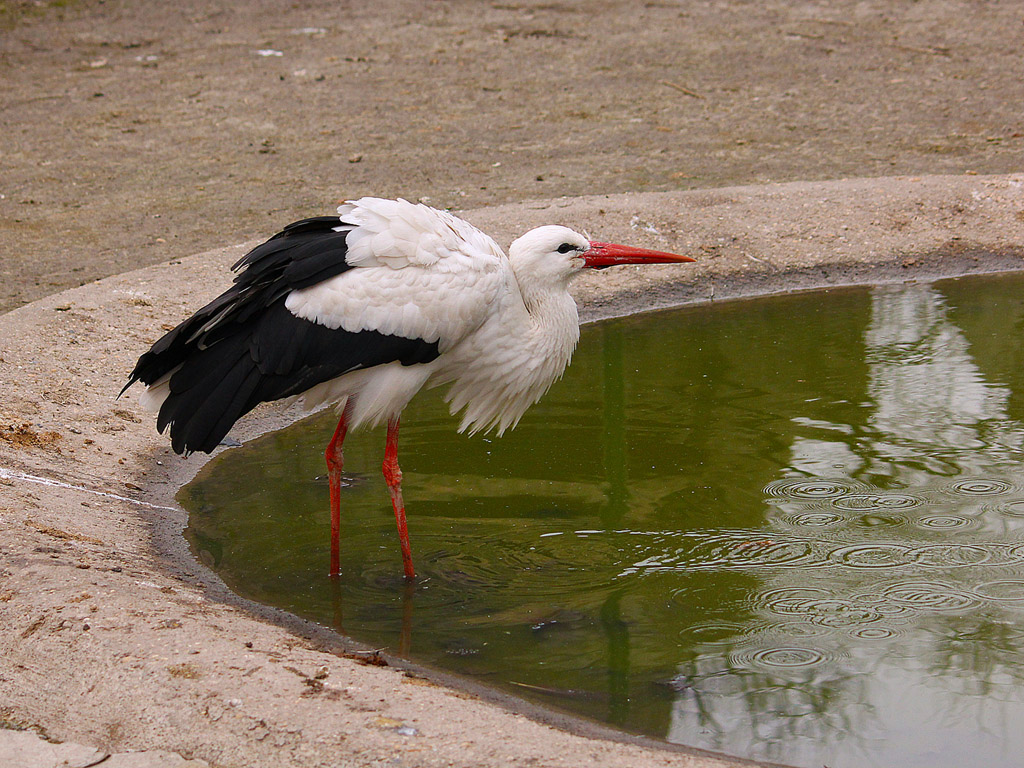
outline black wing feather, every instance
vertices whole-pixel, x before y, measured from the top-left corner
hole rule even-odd
[[[169,395],[161,407],[156,424],[159,431],[170,428],[172,448],[179,453],[214,450],[237,419],[262,402],[297,395],[322,382],[354,370],[398,361],[405,365],[429,362],[439,356],[438,342],[429,342],[370,331],[351,332],[327,327],[292,315],[284,305],[289,292],[311,286],[352,268],[345,260],[347,231],[336,231],[340,218],[324,216],[293,223],[239,260],[233,268],[238,273],[231,288],[165,335],[141,356],[122,393],[137,380],[149,386],[169,375]]]

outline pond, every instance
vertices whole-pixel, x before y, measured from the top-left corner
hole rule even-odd
[[[579,350],[564,379],[504,438],[459,436],[437,392],[423,394],[404,412],[400,453],[417,581],[405,586],[389,497],[380,474],[384,431],[352,434],[346,444],[341,579],[327,578],[329,517],[322,453],[336,419],[324,413],[219,456],[182,492],[193,550],[238,593],[322,623],[356,639],[545,704],[672,742],[801,767],[1017,765],[1024,747],[1024,604],[1024,277],[1002,276],[793,295],[652,313],[584,327]]]

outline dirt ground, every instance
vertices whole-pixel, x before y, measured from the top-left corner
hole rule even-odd
[[[934,0],[746,1],[382,0],[375,2],[256,0],[230,4],[205,0],[156,3],[133,0],[1,0],[0,16],[0,311],[96,278],[271,234],[292,219],[332,210],[338,200],[368,194],[430,200],[435,206],[462,208],[581,194],[663,191],[778,181],[1020,170],[1024,153],[1024,79],[1019,76],[1024,7],[1013,2]]]

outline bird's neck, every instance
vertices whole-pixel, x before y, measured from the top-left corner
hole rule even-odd
[[[446,398],[453,414],[466,407],[460,429],[474,431],[495,427],[499,433],[516,424],[528,408],[540,398],[563,372],[571,358],[579,338],[579,322],[576,304],[564,286],[559,290],[525,289],[521,281],[514,281],[498,300],[500,304],[480,330],[441,359],[448,365],[437,372],[437,383],[453,382]]]
[[[571,359],[580,335],[578,307],[564,285],[555,289],[537,289],[522,295],[529,319],[528,330],[523,341],[531,350],[531,359],[544,360],[545,364],[538,367],[537,374],[539,391],[537,398],[560,376]]]
[[[521,281],[519,285],[523,301],[527,311],[537,327],[543,329],[558,330],[574,338],[578,338],[579,319],[577,306],[565,285],[550,286]]]

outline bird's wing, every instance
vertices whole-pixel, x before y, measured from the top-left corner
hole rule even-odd
[[[350,372],[395,362],[405,366],[430,362],[438,357],[437,345],[411,339],[365,331],[356,333],[326,327],[295,317],[278,301],[249,323],[238,325],[212,346],[196,345],[157,387],[161,398],[157,426],[159,432],[170,426],[172,447],[177,452],[212,451],[239,418],[260,403],[298,395],[317,385]]]
[[[448,213],[422,204],[414,204],[402,199],[363,198],[348,202],[338,208],[339,217],[346,227],[352,230],[348,238],[348,263],[354,266],[387,266],[397,270],[406,267],[432,267],[444,271],[472,268],[483,260],[504,258],[503,252],[491,238],[467,222]]]
[[[321,282],[351,268],[346,259],[346,233],[337,231],[340,223],[337,217],[318,217],[295,222],[247,254],[231,267],[239,273],[230,288],[158,340],[139,360],[122,392],[138,380],[149,386],[163,378],[198,350],[204,350],[237,333],[239,329],[252,324],[268,309],[292,291]]]
[[[342,205],[338,212],[346,234],[348,270],[319,283],[290,293],[285,304],[294,315],[331,328],[339,328],[352,332],[370,331],[437,343],[442,354],[482,324],[511,273],[506,256],[490,237],[450,214],[402,200],[363,199]]]
[[[386,200],[343,205],[341,217],[319,217],[294,223],[246,255],[234,267],[239,273],[232,287],[161,338],[139,360],[125,388],[138,380],[149,386],[149,403],[159,406],[158,429],[170,428],[175,451],[211,451],[235,421],[260,402],[296,395],[316,385],[352,371],[399,361],[403,366],[430,362],[480,324],[508,270],[507,261],[493,241],[453,217],[404,202],[388,219]],[[425,247],[410,249],[406,235],[432,218],[445,223],[451,233],[468,232],[469,239],[458,242],[446,232],[439,236],[449,244],[437,260],[427,259]],[[385,250],[385,223],[398,219],[392,246]],[[349,240],[363,241],[353,258]],[[405,257],[391,252],[406,249]]]

